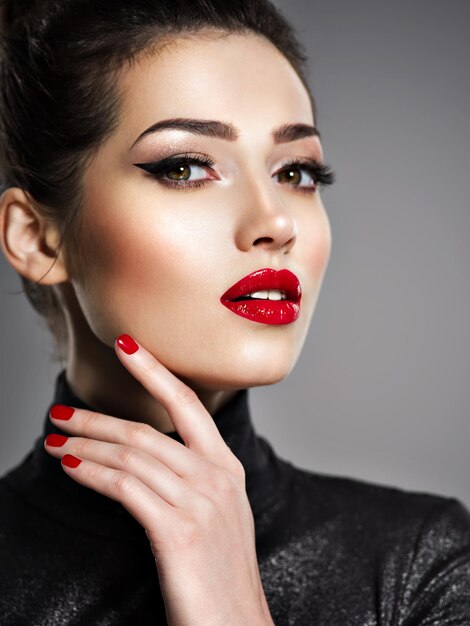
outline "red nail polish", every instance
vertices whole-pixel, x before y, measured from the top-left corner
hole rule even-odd
[[[139,347],[137,343],[130,336],[126,334],[122,334],[117,338],[117,342],[120,348],[127,354],[133,354],[137,351]]]
[[[74,456],[69,454],[66,454],[62,457],[61,462],[68,467],[74,468],[78,466],[81,462],[81,460]]]
[[[46,437],[45,442],[47,445],[55,447],[59,447],[63,445],[69,439],[67,438],[69,437],[58,434],[53,433],[55,434],[50,434]]]
[[[74,412],[74,408],[64,405],[57,404],[53,406],[50,411],[50,417],[55,418],[53,419],[67,420],[71,418]]]

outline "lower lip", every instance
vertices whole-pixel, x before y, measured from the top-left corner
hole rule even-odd
[[[279,325],[292,323],[297,319],[300,313],[300,304],[296,302],[285,300],[271,301],[273,300],[248,300],[235,302],[227,300],[220,300],[226,307],[238,315],[256,322],[273,325]]]

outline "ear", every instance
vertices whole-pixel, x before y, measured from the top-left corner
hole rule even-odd
[[[0,198],[0,243],[7,261],[19,274],[32,281],[45,285],[57,284],[69,280],[62,253],[57,256],[60,234],[57,226],[48,221],[34,209],[25,191],[18,187],[10,187],[4,191]]]

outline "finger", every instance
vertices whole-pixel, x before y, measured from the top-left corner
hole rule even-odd
[[[92,461],[78,458],[67,453],[61,460],[63,469],[68,475],[79,483],[121,503],[138,522],[146,529],[156,529],[158,523],[158,531],[163,537],[177,522],[177,509],[169,504],[136,477],[126,472],[106,467]]]
[[[149,454],[159,461],[180,477],[184,477],[199,472],[204,461],[202,458],[179,442],[160,432],[148,424],[128,420],[88,410],[58,404],[51,407],[49,414],[51,421],[61,429],[72,435],[80,436],[95,440],[131,446]]]
[[[191,502],[191,493],[186,483],[165,465],[147,453],[130,446],[99,441],[82,437],[76,437],[64,438],[55,434],[51,434],[46,437],[44,444],[49,453],[57,458],[62,458],[66,453],[107,467],[124,471],[135,476],[144,484],[166,501],[173,506],[183,507]]]
[[[118,357],[124,365],[131,373],[165,408],[169,414],[176,430],[185,443],[187,447],[203,455],[226,454],[230,450],[220,434],[211,416],[205,408],[194,391],[174,375],[147,350],[128,335],[120,335],[115,342],[115,346]]]

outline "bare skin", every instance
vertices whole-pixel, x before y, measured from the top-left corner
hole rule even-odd
[[[116,450],[119,428],[124,420],[149,424],[154,431],[187,430],[193,418],[194,452],[231,472],[238,489],[232,498],[234,534],[241,519],[247,524],[242,534],[244,565],[235,561],[225,588],[219,588],[220,597],[230,597],[229,580],[239,580],[251,616],[257,614],[260,623],[272,623],[259,580],[253,575],[256,556],[247,507],[233,461],[206,421],[241,388],[274,384],[289,374],[296,362],[306,338],[331,251],[331,228],[318,189],[306,191],[313,181],[303,168],[296,186],[278,176],[291,158],[308,157],[324,162],[320,138],[312,136],[274,145],[271,130],[289,123],[315,124],[307,92],[290,64],[272,44],[252,34],[179,39],[158,54],[143,58],[123,73],[118,84],[124,97],[119,128],[102,146],[84,175],[84,231],[81,243],[83,259],[73,273],[62,251],[51,268],[59,236],[55,225],[42,219],[23,189],[9,188],[0,199],[1,244],[6,258],[21,275],[56,287],[67,316],[70,345],[66,369],[68,382],[78,396],[101,413],[114,417],[116,426],[109,425],[106,456],[100,457],[94,433],[78,425],[63,448],[45,448],[60,459],[66,451],[86,460],[85,450],[92,456],[74,469],[64,469],[80,482],[124,503],[150,532],[155,532],[144,496],[112,489],[116,479],[98,481],[91,458],[108,460],[104,464],[148,484],[136,461],[150,441],[126,441],[135,453],[124,458]],[[219,302],[220,296],[241,277],[263,267],[292,270],[300,280],[302,291],[300,316],[294,323],[278,326],[256,323],[235,315]],[[196,506],[197,524],[208,523],[193,535],[198,538],[191,565],[178,554],[156,560],[160,575],[169,575],[165,598],[167,610],[174,611],[173,624],[185,623],[177,608],[182,598],[177,581],[208,570],[203,538],[211,525]],[[205,179],[204,186],[180,189],[171,188],[134,165],[185,154],[210,156],[215,164],[209,167],[191,166],[190,181]],[[148,135],[134,144],[139,135],[157,121],[179,117],[229,122],[239,130],[236,142],[169,129]],[[139,367],[129,364],[114,343],[122,332],[133,336],[148,357]],[[185,417],[177,417],[179,404],[171,395],[184,389],[197,399]],[[213,551],[229,561],[231,537],[223,533]],[[200,608],[210,589],[201,589],[201,594],[182,601],[186,609]],[[210,482],[189,484],[197,493],[210,492]],[[173,383],[158,393],[159,381],[171,373]],[[161,486],[152,485],[155,503]],[[83,437],[92,443],[84,450]]]

